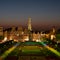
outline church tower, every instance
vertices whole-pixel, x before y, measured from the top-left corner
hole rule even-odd
[[[31,33],[32,29],[31,20],[31,18],[29,18],[28,23],[28,29],[29,37],[29,41],[32,41],[32,31]]]
[[[31,20],[31,18],[29,18],[28,23],[28,30],[31,31],[32,31]]]

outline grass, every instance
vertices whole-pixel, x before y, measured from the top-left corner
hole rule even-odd
[[[25,53],[30,53],[28,54],[32,53],[31,54],[35,53],[39,53],[40,52],[40,48],[37,46],[25,46],[23,47],[22,48],[22,52]]]

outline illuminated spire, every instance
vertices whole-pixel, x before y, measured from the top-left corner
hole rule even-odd
[[[31,20],[31,18],[29,18],[28,23],[28,30],[31,31],[32,31]]]

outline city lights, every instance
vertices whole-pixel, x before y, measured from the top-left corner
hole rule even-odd
[[[9,30],[1,31],[0,33],[2,33],[1,37],[2,35],[4,37],[2,41],[0,42],[2,45],[1,50],[0,54],[1,52],[0,59],[3,60],[1,59],[6,59],[7,57],[11,55],[14,56],[19,56],[19,58],[21,53],[21,55],[24,54],[24,55],[27,54],[29,55],[32,54],[30,55],[34,54],[32,55],[36,54],[40,56],[42,56],[42,55],[46,57],[47,56],[52,56],[50,55],[54,54],[54,56],[60,57],[60,53],[59,49],[60,51],[59,45],[59,41],[57,41],[56,32],[54,28],[53,27],[51,31],[47,33],[40,31],[41,32],[37,31],[39,32],[34,32],[32,28],[32,25],[31,20],[29,17],[28,24],[28,28],[25,28],[25,29],[22,27],[12,27],[11,30]],[[3,30],[3,28],[0,29]],[[4,50],[5,48],[5,52]],[[2,52],[4,53],[1,53]]]
[[[60,0],[0,0],[0,60],[60,60]]]

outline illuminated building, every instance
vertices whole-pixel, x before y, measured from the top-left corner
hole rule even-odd
[[[17,31],[19,35],[22,35],[23,33],[23,29],[21,25],[20,27],[18,27]]]
[[[31,31],[32,31],[31,19],[32,18],[29,18],[28,23],[28,30]]]
[[[4,33],[4,41],[8,40],[8,32],[6,30]]]
[[[44,37],[45,38],[53,40],[56,38],[55,33],[56,32],[54,27],[50,32],[51,33],[47,33],[47,34],[42,32],[38,33],[40,32],[35,33],[32,29],[31,18],[28,19],[28,25],[27,23],[28,26],[29,27],[24,29],[22,26],[20,26],[16,28],[17,27],[12,27],[12,29],[10,29],[10,31],[7,30],[3,32],[3,31],[3,27],[0,27],[0,36],[3,36],[3,33],[4,33],[4,40],[12,40],[21,42],[30,41],[37,41],[35,40],[40,41],[38,40],[44,41]],[[33,31],[33,32],[32,33],[32,31]]]
[[[52,30],[50,34],[50,39],[52,40],[56,39],[56,32],[55,28],[52,28]]]
[[[32,35],[31,31],[32,31],[31,19],[32,18],[29,18],[28,23],[28,31],[29,37],[29,41],[32,41]]]
[[[37,37],[37,35],[34,31],[33,33],[33,37],[32,40],[35,41],[36,41]]]
[[[10,32],[10,38],[8,39],[13,40],[14,40],[14,38],[16,31],[16,27],[12,27],[12,30]]]

